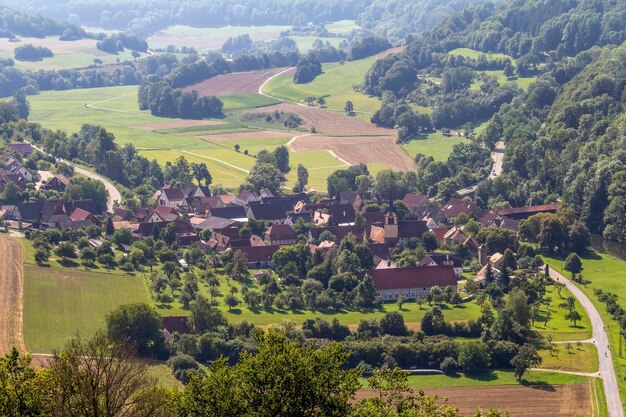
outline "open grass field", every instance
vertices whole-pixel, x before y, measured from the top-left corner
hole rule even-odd
[[[54,53],[53,57],[43,59],[42,61],[20,61],[14,60],[16,68],[31,70],[47,69],[46,70],[75,68],[93,65],[96,58],[101,60],[105,63],[115,63],[118,59],[121,61],[133,59],[129,49],[116,55],[107,53],[96,48],[97,41],[93,39],[84,39],[73,41],[62,41],[57,37],[35,38],[26,37],[20,38],[21,42],[11,42],[6,38],[0,39],[0,57],[9,58],[14,58],[14,48],[27,44],[32,44],[36,46],[48,47]]]
[[[412,375],[408,377],[409,386],[414,389],[421,388],[462,387],[473,387],[503,385],[558,385],[577,384],[585,382],[587,378],[582,376],[545,371],[529,371],[524,376],[524,380],[520,382],[516,378],[512,370],[491,370],[484,372],[480,372],[473,374],[458,373],[449,375],[438,374],[430,375]]]
[[[312,82],[304,84],[294,84],[293,79],[293,74],[289,72],[274,78],[264,87],[264,92],[270,95],[288,100],[304,103],[308,97],[325,97],[329,109],[342,112],[346,101],[351,100],[357,113],[362,113],[367,119],[380,108],[380,99],[354,91],[354,87],[362,82],[366,73],[378,58],[376,55],[365,59],[340,63],[323,63],[323,73],[317,77]]]
[[[573,295],[567,289],[562,289],[560,297],[553,285],[547,286],[546,297],[552,300],[549,309],[543,304],[534,325],[534,329],[538,331],[545,336],[551,335],[554,341],[569,341],[586,340],[592,337],[592,331],[590,322],[588,316],[576,300],[576,310],[583,316],[583,320],[579,321],[575,328],[571,321],[564,318],[568,311],[558,306],[567,298]],[[550,312],[550,318],[546,326],[545,321],[548,309]]]
[[[349,34],[353,30],[360,28],[360,27],[355,21],[351,20],[344,20],[335,22],[326,25],[326,30],[330,33],[343,35],[341,34]]]
[[[239,110],[251,108],[256,108],[278,104],[280,102],[276,99],[253,93],[239,93],[237,94],[224,96],[220,98],[223,101],[224,107],[227,111],[232,110]]]
[[[414,139],[404,143],[401,145],[403,150],[413,159],[418,154],[431,155],[436,161],[446,161],[452,152],[454,145],[465,142],[466,138],[459,136],[446,136],[439,132],[434,132],[429,134],[424,138]]]
[[[569,351],[566,344],[555,344],[557,349],[554,353],[550,353],[549,350],[541,350],[540,354],[542,358],[542,363],[539,368],[592,373],[598,371],[598,354],[595,345],[590,343],[582,343],[579,345],[572,343]]]
[[[105,318],[108,313],[120,305],[135,302],[150,302],[149,293],[143,279],[137,276],[132,276],[116,271],[109,272],[103,269],[88,270],[81,266],[76,268],[65,268],[52,259],[49,267],[37,267],[33,261],[34,250],[28,241],[22,240],[24,248],[24,270],[25,274],[24,297],[24,334],[26,346],[30,352],[47,353],[62,346],[69,339],[78,332],[84,335],[90,335],[94,330],[105,328]]]
[[[612,357],[616,372],[622,403],[626,404],[626,362],[624,352],[626,344],[622,339],[622,352],[620,356],[619,326],[606,311],[605,305],[599,302],[597,298],[593,293],[593,289],[597,288],[614,293],[619,297],[621,306],[626,302],[626,262],[612,256],[595,252],[590,252],[581,257],[583,261],[583,276],[588,283],[584,285],[578,285],[594,304],[600,313],[604,323],[607,327],[611,348]],[[556,257],[544,256],[544,260],[552,267],[569,277],[569,273],[563,270],[564,256]]]
[[[199,51],[204,51],[214,49],[220,49],[229,37],[233,37],[245,34],[249,34],[253,41],[266,41],[279,38],[281,32],[290,29],[290,26],[228,26],[213,28],[198,28],[187,26],[177,25],[158,31],[147,39],[148,45],[152,48],[163,48],[169,45],[173,45],[177,47],[186,46],[193,47]]]
[[[515,59],[508,55],[500,53],[486,53],[476,50],[468,48],[457,48],[448,52],[448,54],[453,55],[457,55],[462,56],[468,58],[476,59],[482,55],[486,55],[488,60],[499,59],[506,59],[506,58],[510,59],[513,64],[515,64]]]

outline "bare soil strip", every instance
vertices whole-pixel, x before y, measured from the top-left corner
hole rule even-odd
[[[23,249],[18,241],[6,235],[0,235],[0,354],[5,354],[9,352],[12,347],[17,347],[21,352],[25,352],[26,350],[23,338],[23,291],[24,283],[23,260]]]
[[[343,137],[327,136],[316,136],[302,136],[293,141],[290,145],[294,151],[310,151],[329,150],[341,159],[346,161],[351,164],[368,163],[380,163],[396,170],[408,172],[413,170],[413,164],[411,159],[397,145],[394,136],[347,136]]]
[[[448,404],[457,408],[463,415],[470,416],[479,408],[485,411],[495,407],[505,412],[509,412],[511,417],[580,417],[589,416],[591,412],[591,392],[588,384],[574,384],[570,385],[520,386],[459,387],[423,389],[428,395],[438,395],[441,402],[448,397]],[[362,389],[357,392],[357,399],[372,397],[378,395],[375,391],[368,389]]]

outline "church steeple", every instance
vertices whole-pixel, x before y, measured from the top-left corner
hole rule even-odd
[[[398,237],[398,214],[396,209],[394,205],[392,200],[385,211],[384,220],[385,220],[384,224],[385,238],[390,238],[394,239]]]

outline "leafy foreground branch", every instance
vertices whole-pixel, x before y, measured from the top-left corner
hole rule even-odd
[[[244,353],[236,365],[228,366],[225,358],[217,360],[204,372],[192,376],[184,390],[169,390],[157,386],[157,381],[148,375],[148,364],[137,359],[128,345],[110,340],[104,333],[97,333],[90,339],[75,338],[68,343],[62,352],[54,354],[46,368],[40,371],[32,369],[30,356],[21,356],[16,349],[0,360],[0,416],[37,416],[134,417],[163,416],[296,417],[321,416],[372,417],[417,416],[450,417],[461,416],[456,409],[420,392],[415,393],[408,389],[406,374],[399,370],[376,371],[369,380],[372,389],[378,393],[377,397],[355,402],[355,395],[360,386],[361,369],[344,369],[348,354],[339,343],[329,343],[319,346],[291,340],[282,332],[255,333],[258,348],[255,354]],[[487,415],[478,410],[474,416],[499,417],[500,413],[493,409]]]

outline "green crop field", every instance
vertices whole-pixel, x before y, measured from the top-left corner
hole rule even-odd
[[[215,28],[199,28],[187,26],[177,25],[159,31],[146,40],[151,48],[164,48],[169,45],[194,47],[197,51],[204,51],[214,49],[220,49],[229,37],[233,37],[245,34],[249,34],[253,41],[266,41],[279,38],[281,32],[291,29],[291,26],[227,26]]]
[[[401,146],[409,156],[414,157],[418,154],[423,154],[431,156],[438,161],[445,161],[451,153],[454,145],[465,142],[465,138],[460,136],[446,136],[440,132],[429,133],[424,139],[414,139],[402,144]]]
[[[344,64],[336,63],[329,63],[323,64],[323,73],[317,77],[312,82],[304,84],[294,84],[292,75],[285,74],[274,78],[264,87],[264,92],[270,95],[292,101],[305,102],[308,97],[319,97],[324,96],[329,109],[342,112],[346,101],[350,100],[353,102],[355,111],[364,113],[366,116],[375,112],[380,108],[380,100],[355,91],[353,87],[361,83],[366,73],[377,59],[377,55],[366,59],[345,62]]]
[[[626,373],[626,359],[619,351],[620,343],[619,326],[607,312],[605,305],[598,301],[597,297],[592,293],[595,288],[614,293],[619,297],[620,305],[624,305],[626,298],[626,262],[609,255],[595,252],[590,252],[581,257],[583,262],[583,276],[588,283],[584,285],[578,285],[594,304],[602,316],[603,322],[607,326],[613,361],[617,374],[623,376],[617,378],[622,402],[626,404],[626,382],[623,377]],[[557,269],[566,276],[571,275],[563,269],[564,257],[558,257],[544,256],[544,260],[552,267]],[[622,339],[622,350],[625,343]]]
[[[30,352],[45,353],[61,347],[64,343],[78,332],[88,337],[94,330],[105,328],[105,318],[108,313],[122,304],[136,302],[150,302],[148,290],[142,278],[125,274],[118,271],[109,272],[103,269],[87,270],[83,267],[65,268],[52,259],[49,267],[37,267],[33,261],[34,250],[28,241],[22,240],[25,258],[24,263],[25,280],[24,289],[24,336],[26,345]]]
[[[94,64],[94,59],[99,59],[104,63],[115,63],[118,61],[132,60],[131,51],[126,50],[117,54],[111,54],[97,49],[96,46],[97,41],[93,39],[84,39],[73,41],[62,41],[57,37],[35,38],[26,37],[20,38],[20,42],[9,42],[8,39],[0,39],[0,57],[7,58],[14,58],[14,49],[22,45],[31,44],[38,46],[48,47],[54,53],[53,57],[46,58],[40,61],[22,61],[14,60],[16,68],[27,70],[36,70],[43,69],[47,70],[76,68],[89,66]]]
[[[267,106],[279,103],[279,101],[275,99],[265,96],[258,94],[237,94],[239,95],[224,96],[219,98],[224,102],[224,109],[228,111],[231,110],[237,110],[249,108]]]

